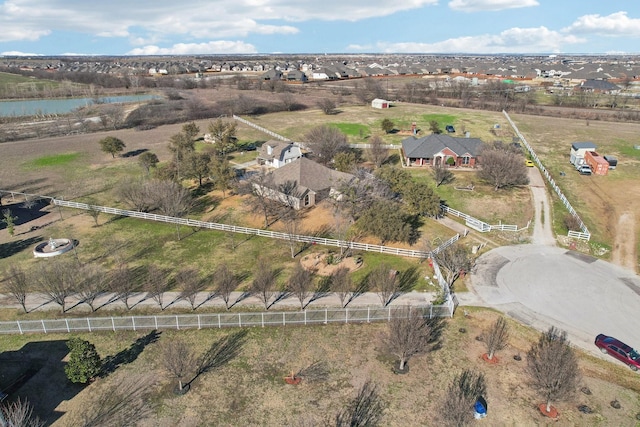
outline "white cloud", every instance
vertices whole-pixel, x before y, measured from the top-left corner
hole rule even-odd
[[[407,42],[403,43],[388,43],[382,42],[377,44],[377,51],[388,53],[450,53],[454,52],[459,53],[493,54],[502,53],[537,53],[560,52],[565,51],[565,45],[584,42],[584,40],[571,35],[563,35],[558,32],[550,30],[544,27],[536,28],[514,28],[506,30],[497,35],[483,35],[454,38],[434,43]]]
[[[18,51],[6,51],[0,53],[0,56],[42,56],[41,54],[31,53],[22,52]]]
[[[146,46],[134,49],[127,53],[127,55],[174,55],[197,54],[223,54],[227,53],[242,54],[256,53],[257,51],[253,45],[238,41],[212,41],[205,43],[179,43],[167,48],[151,45]]]
[[[640,19],[635,19],[627,17],[627,12],[620,11],[606,16],[601,16],[597,14],[585,15],[580,17],[568,27],[564,28],[563,32],[578,34],[595,34],[605,36],[613,36],[640,37]]]
[[[318,1],[280,0],[217,0],[213,2],[205,0],[160,0],[150,1],[112,0],[100,2],[77,0],[6,0],[0,4],[0,41],[35,40],[54,31],[71,31],[106,37],[124,37],[150,39],[170,39],[173,34],[191,38],[222,39],[242,37],[252,34],[295,34],[299,29],[285,25],[277,25],[272,22],[279,20],[298,22],[310,20],[345,21],[354,21],[375,17],[385,16],[398,12],[437,4],[439,0],[407,0],[400,2],[391,2],[387,0],[332,0]]]
[[[25,28],[21,28],[17,27],[3,27],[0,31],[0,42],[17,41],[35,41],[42,37],[50,34],[52,31],[44,29],[38,30]],[[2,21],[0,18],[0,24]]]
[[[346,51],[351,52],[375,52],[375,49],[373,45],[369,44],[365,45],[355,44],[351,44],[347,46]]]
[[[506,9],[520,8],[527,7],[538,6],[539,4],[537,0],[453,0],[449,2],[449,7],[452,9],[465,12],[490,11],[498,11]]]

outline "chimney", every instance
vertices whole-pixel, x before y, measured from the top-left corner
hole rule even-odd
[[[267,153],[268,155],[272,155],[273,153],[273,147],[270,145],[268,145],[267,148]]]

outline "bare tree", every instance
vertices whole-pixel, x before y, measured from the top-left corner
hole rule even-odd
[[[453,289],[453,284],[462,272],[470,271],[473,261],[467,249],[462,245],[458,243],[454,243],[441,250],[432,252],[432,256],[440,268],[450,289]]]
[[[299,300],[301,309],[306,308],[305,301],[310,296],[314,277],[313,273],[302,266],[302,265],[299,261],[295,266],[293,272],[289,278],[287,287]]]
[[[350,273],[349,269],[345,267],[338,267],[331,275],[331,291],[335,293],[338,297],[340,301],[342,307],[345,307],[348,302],[348,298],[352,291],[353,285],[351,280]]]
[[[116,197],[127,206],[139,212],[149,212],[153,206],[153,201],[149,193],[149,184],[144,181],[138,180],[130,180],[128,179],[121,182],[116,189]]]
[[[88,215],[91,216],[94,221],[94,227],[98,227],[99,224],[98,219],[101,212],[101,211],[96,205],[95,207],[95,202],[90,202],[89,204],[89,208],[87,211]]]
[[[271,268],[269,261],[265,258],[258,258],[254,272],[254,277],[252,283],[252,291],[257,294],[267,310],[270,306],[269,302],[275,291],[276,280],[278,275],[278,271]]]
[[[483,341],[485,344],[487,351],[487,359],[492,360],[496,351],[504,349],[508,343],[509,335],[509,327],[504,317],[499,316],[488,331]]]
[[[47,296],[51,302],[54,302],[60,306],[63,313],[66,311],[66,304],[68,297],[72,295],[75,291],[74,286],[75,284],[74,277],[77,266],[75,262],[67,259],[57,259],[55,260],[47,260],[50,262],[40,264],[37,269],[36,278],[38,289]]]
[[[80,280],[80,285],[78,293],[83,302],[89,306],[92,312],[95,312],[97,308],[95,305],[96,299],[107,290],[107,275],[103,268],[95,264],[88,264],[83,266],[82,266],[79,272]]]
[[[425,314],[422,309],[418,308],[405,307],[395,311],[388,324],[388,330],[383,336],[383,344],[389,352],[398,358],[398,371],[405,371],[405,365],[412,356],[427,352],[434,342],[438,339],[441,329],[435,322],[425,318]]]
[[[550,411],[552,401],[558,400],[570,397],[578,387],[581,377],[577,357],[567,338],[567,333],[553,327],[540,335],[538,343],[534,344],[528,352],[526,371],[530,377],[532,387],[542,394],[546,401],[546,412]]]
[[[315,156],[318,158],[319,162],[325,165],[329,164],[337,153],[348,148],[347,137],[337,128],[326,125],[321,125],[313,128],[305,134],[305,141]]]
[[[6,404],[0,405],[0,426],[5,427],[43,427],[47,424],[38,418],[39,417],[33,415],[33,409],[27,400],[23,400],[19,398],[17,400]]]
[[[85,402],[77,411],[69,414],[71,420],[70,425],[85,427],[105,427],[109,426],[128,427],[134,427],[152,414],[153,409],[151,396],[156,385],[156,379],[150,374],[141,374],[131,373],[119,380],[113,381],[92,392],[89,396],[89,400]]]
[[[4,271],[4,279],[2,288],[4,292],[12,296],[22,307],[25,313],[27,313],[26,302],[27,296],[30,289],[30,285],[31,281],[26,271],[16,265],[12,264],[8,269]]]
[[[469,425],[474,419],[473,409],[474,405],[479,398],[486,396],[486,384],[484,374],[466,369],[456,376],[448,387],[444,398],[438,410],[440,420],[444,426],[459,427]]]
[[[449,168],[442,163],[438,163],[431,168],[432,175],[435,181],[436,187],[439,187],[440,185],[449,183],[453,181],[455,177]]]
[[[335,427],[375,427],[381,423],[385,405],[378,392],[377,385],[368,379],[359,390],[357,396],[341,411],[335,416]]]
[[[164,215],[172,217],[181,217],[187,213],[191,207],[192,201],[189,191],[181,185],[172,181],[154,181],[153,192],[158,210]],[[178,240],[180,240],[179,224],[175,223]]]
[[[370,139],[369,144],[370,146],[367,150],[367,155],[370,161],[378,168],[383,164],[388,157],[389,150],[385,147],[384,142],[380,136],[376,135]]]
[[[383,306],[386,306],[390,301],[391,297],[396,290],[396,285],[397,277],[399,272],[397,270],[391,269],[389,265],[381,263],[368,275],[368,279],[370,288],[376,291]]]
[[[481,152],[481,168],[478,173],[479,178],[493,185],[496,191],[502,188],[528,184],[529,181],[527,169],[524,163],[522,153],[513,148],[500,142],[495,142],[494,144],[485,146]]]
[[[175,279],[178,286],[181,289],[180,298],[185,299],[188,301],[192,309],[195,310],[196,306],[196,300],[199,293],[204,289],[205,285],[204,281],[199,276],[199,272],[196,268],[186,267],[179,270],[176,274]]]
[[[238,280],[235,274],[230,270],[226,264],[221,264],[216,270],[214,277],[215,288],[217,293],[219,293],[225,304],[225,307],[228,311],[230,307],[229,304],[231,294],[238,286]]]
[[[171,289],[171,284],[169,280],[168,274],[165,270],[154,264],[150,264],[147,269],[144,284],[144,288],[147,292],[147,297],[153,299],[159,306],[163,311],[164,309],[163,300],[164,294]]]
[[[130,300],[136,293],[140,292],[141,287],[135,277],[131,268],[125,263],[123,262],[118,264],[111,274],[109,288],[114,294],[114,300],[118,300],[124,303],[125,307],[129,310],[131,309]]]
[[[101,120],[106,129],[108,123],[110,122],[113,130],[119,129],[121,127],[125,117],[125,113],[124,108],[122,104],[113,103],[104,107],[102,113]]]
[[[279,195],[277,211],[279,219],[282,223],[288,236],[288,241],[292,258],[296,258],[298,242],[296,238],[303,214],[298,210],[296,204],[300,197],[300,191],[296,181],[287,181],[277,186]]]
[[[337,107],[336,103],[333,99],[326,97],[324,97],[319,100],[316,103],[318,107],[323,113],[327,115],[331,115],[336,113],[336,107]]]
[[[270,222],[270,218],[273,216],[277,209],[277,203],[272,200],[271,198],[273,191],[272,189],[274,184],[273,182],[272,175],[268,174],[265,170],[261,170],[260,172],[252,176],[248,181],[249,190],[252,195],[247,201],[252,212],[264,216],[264,227],[267,228]]]
[[[179,337],[172,337],[163,342],[162,346],[161,359],[162,365],[168,374],[178,382],[178,392],[183,393],[183,380],[195,370],[197,366],[197,361],[193,352],[185,340]]]

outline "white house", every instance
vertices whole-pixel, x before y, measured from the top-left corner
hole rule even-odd
[[[291,142],[270,140],[264,143],[261,147],[257,157],[258,163],[264,165],[276,168],[280,167],[295,160],[303,157],[303,154],[299,146]]]

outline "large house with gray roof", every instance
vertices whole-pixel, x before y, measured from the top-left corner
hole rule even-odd
[[[458,167],[474,167],[477,165],[480,152],[484,144],[479,138],[458,138],[443,134],[431,134],[426,136],[418,138],[414,136],[408,137],[402,141],[402,153],[404,161],[407,166],[423,166],[450,165]]]
[[[350,184],[355,178],[353,175],[330,169],[309,159],[302,157],[270,172],[261,184],[256,183],[252,184],[258,192],[273,200],[284,201],[297,210],[313,206],[322,200],[330,196],[339,199],[341,186]]]

